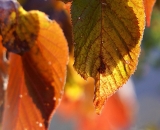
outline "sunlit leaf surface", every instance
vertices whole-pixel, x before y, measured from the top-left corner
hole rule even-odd
[[[51,12],[51,18],[56,20],[59,24],[61,27],[67,40],[69,48],[69,52],[73,52],[73,43],[72,32],[72,28],[71,19],[70,12],[68,12],[69,5],[67,4],[65,4],[61,1],[53,1],[53,6],[54,10],[52,14]]]
[[[25,53],[21,56],[14,54],[10,54],[10,63],[9,82],[6,95],[5,108],[3,120],[3,130],[44,130],[48,128],[49,122],[53,112],[59,103],[61,99],[63,92],[63,87],[65,82],[66,74],[66,65],[68,61],[68,51],[67,42],[59,25],[54,21],[50,21],[47,16],[43,13],[36,11],[32,11],[27,15],[31,15],[32,17],[37,16],[37,25],[40,29],[38,32],[36,41],[34,46],[29,51]]]
[[[74,66],[79,74],[86,79],[89,77],[94,77],[96,86],[95,91],[94,104],[96,108],[96,112],[100,113],[101,109],[105,102],[106,98],[110,97],[120,87],[125,83],[134,72],[136,68],[138,61],[138,57],[140,53],[140,45],[142,37],[145,24],[145,18],[144,13],[143,0],[101,0],[103,1],[89,0],[82,1],[80,0],[73,0],[71,10],[72,17],[73,31],[74,36],[75,52],[74,50],[75,61]]]

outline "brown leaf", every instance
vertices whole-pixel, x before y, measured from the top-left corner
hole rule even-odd
[[[46,17],[46,15],[37,11],[31,13],[36,13],[40,16],[39,19],[39,26],[40,28],[36,42],[36,45],[33,46],[29,52],[27,52],[21,57],[15,54],[11,55],[9,79],[9,82],[7,90],[4,115],[3,120],[3,130],[20,130],[25,129],[30,130],[34,129],[38,130],[42,129],[43,130],[48,128],[48,125],[53,112],[59,103],[63,92],[63,88],[65,81],[66,70],[66,66],[68,59],[68,49],[66,40],[58,24],[54,21],[49,21]]]

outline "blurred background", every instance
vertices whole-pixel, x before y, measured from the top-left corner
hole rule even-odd
[[[40,10],[48,14],[51,19],[55,19],[59,23],[63,30],[69,44],[70,54],[70,62],[68,68],[68,74],[67,83],[65,89],[65,94],[62,101],[51,122],[50,126],[50,130],[98,130],[96,129],[105,130],[160,130],[160,0],[157,0],[152,14],[151,21],[151,26],[145,29],[143,40],[141,46],[142,51],[139,60],[138,68],[127,84],[119,91],[107,101],[101,115],[99,116],[96,115],[92,104],[93,94],[93,79],[88,79],[88,81],[85,81],[79,76],[75,73],[72,67],[73,61],[72,52],[73,48],[71,27],[71,23],[69,17],[70,15],[66,12],[67,7],[63,5],[63,3],[52,0],[18,0],[23,6],[27,10],[31,10],[33,9]]]

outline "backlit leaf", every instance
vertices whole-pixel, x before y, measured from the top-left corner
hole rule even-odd
[[[146,16],[146,24],[149,28],[150,24],[150,21],[153,7],[156,1],[157,0],[144,0],[144,4]]]
[[[50,21],[45,14],[37,11],[32,11],[27,15],[31,15],[32,17],[37,16],[37,25],[41,29],[38,31],[37,38],[35,44],[30,50],[31,51],[26,52],[21,56],[15,54],[11,54],[10,57],[11,58],[10,63],[9,82],[6,95],[5,104],[5,109],[3,119],[3,130],[44,130],[48,128],[49,122],[53,112],[59,103],[61,99],[63,92],[63,87],[65,82],[66,72],[66,65],[68,61],[68,51],[67,42],[59,25],[54,21]]]
[[[134,72],[136,68],[138,61],[138,57],[140,53],[140,45],[144,29],[145,19],[144,11],[143,0],[104,0],[100,1],[94,0],[87,0],[83,1],[79,0],[73,0],[71,9],[73,29],[75,47],[75,51],[74,55],[75,57],[75,61],[74,66],[79,74],[86,79],[89,77],[94,77],[96,86],[95,91],[94,104],[96,108],[96,112],[100,113],[101,109],[105,102],[106,98],[110,97],[119,88],[125,83]]]
[[[72,31],[71,18],[70,14],[67,9],[68,9],[66,5],[67,4],[65,4],[61,1],[53,1],[53,8],[54,10],[52,14],[51,12],[51,18],[57,21],[57,22],[61,27],[67,40],[69,48],[69,52],[73,52],[73,44]]]

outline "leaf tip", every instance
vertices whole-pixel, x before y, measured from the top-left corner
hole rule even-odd
[[[93,101],[93,103],[95,107],[95,111],[97,115],[100,115],[104,106],[105,102],[105,101],[104,97],[103,99],[100,99],[96,97],[95,98]]]

